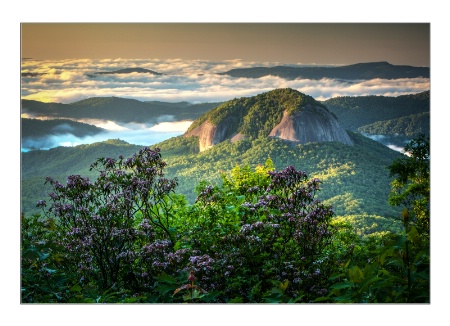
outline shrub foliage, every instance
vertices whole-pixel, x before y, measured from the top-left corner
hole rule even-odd
[[[22,302],[208,302],[212,303],[377,302],[429,302],[429,271],[428,234],[423,225],[410,218],[408,209],[403,214],[404,231],[394,234],[387,232],[364,238],[356,234],[351,225],[344,220],[334,220],[334,209],[317,198],[322,182],[291,166],[277,172],[271,159],[255,167],[237,165],[229,172],[222,172],[222,183],[218,185],[202,181],[196,186],[197,199],[189,205],[185,197],[176,193],[177,180],[164,177],[165,163],[158,148],[144,148],[129,158],[99,158],[90,168],[99,175],[94,182],[79,175],[69,175],[65,185],[49,177],[45,180],[52,188],[49,202],[39,201],[37,205],[43,209],[43,216],[22,217]],[[422,210],[420,217],[430,213]]]

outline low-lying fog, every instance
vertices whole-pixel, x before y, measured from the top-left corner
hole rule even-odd
[[[170,138],[183,134],[188,128],[193,121],[167,121],[152,125],[134,123],[122,124],[113,121],[91,120],[83,120],[82,122],[89,123],[98,127],[106,129],[106,131],[93,136],[77,137],[70,133],[59,134],[46,137],[34,138],[28,138],[22,139],[21,150],[24,152],[34,149],[48,149],[59,146],[75,146],[83,144],[90,144],[103,141],[110,139],[120,139],[132,144],[146,146],[150,146]]]

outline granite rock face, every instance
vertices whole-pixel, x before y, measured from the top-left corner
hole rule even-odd
[[[337,141],[349,145],[353,145],[352,141],[345,130],[340,125],[333,115],[326,110],[320,107],[313,107],[308,105],[299,112],[296,112],[291,115],[285,111],[281,122],[270,132],[269,137],[273,137],[282,139],[297,143],[304,144],[314,142]]]
[[[206,120],[205,122],[193,130],[185,134],[185,137],[195,136],[199,137],[199,148],[201,152],[227,139],[228,124],[225,121],[217,126]]]

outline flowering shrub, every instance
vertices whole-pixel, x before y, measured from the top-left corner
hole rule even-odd
[[[291,166],[276,172],[270,160],[252,170],[249,166],[233,168],[230,175],[224,175],[222,186],[201,182],[197,189],[197,201],[189,206],[184,197],[175,193],[177,181],[164,178],[164,164],[158,149],[144,148],[130,158],[101,158],[90,167],[100,174],[95,181],[76,175],[68,176],[66,186],[49,177],[45,180],[53,187],[49,204],[41,200],[37,204],[44,209],[45,217],[22,218],[22,302],[159,302],[218,302],[222,303],[273,302],[429,302],[429,241],[418,225],[413,225],[407,208],[403,216],[404,233],[364,243],[349,227],[338,222],[332,223],[333,209],[316,198],[322,182]]]
[[[287,284],[282,292],[293,297],[304,296],[305,301],[314,296],[326,295],[326,285],[330,262],[326,250],[331,241],[332,233],[330,222],[334,213],[331,207],[325,205],[315,198],[317,192],[320,188],[320,181],[316,179],[309,180],[304,172],[297,171],[291,166],[280,172],[266,171],[268,180],[259,176],[259,171],[252,172],[247,169],[233,169],[232,178],[227,179],[223,189],[206,185],[200,190],[188,228],[188,245],[203,252],[213,258],[208,267],[211,272],[203,279],[199,278],[200,285],[206,289],[221,290],[224,302],[238,296],[245,302],[263,300],[263,294],[273,288],[273,282]],[[255,196],[255,192],[248,190],[257,188],[259,196]],[[244,187],[247,191],[242,191],[244,183],[251,187]],[[199,224],[200,215],[205,222]],[[200,228],[195,232],[191,232],[194,227]],[[220,229],[228,232],[219,233]],[[236,192],[229,191],[237,188]],[[254,182],[259,179],[261,183]]]
[[[123,159],[102,158],[90,166],[101,174],[95,182],[77,175],[70,175],[65,186],[49,177],[45,180],[52,185],[53,191],[50,195],[52,203],[46,212],[57,220],[59,241],[65,247],[70,269],[74,270],[86,282],[93,280],[99,284],[100,288],[105,289],[116,283],[128,282],[133,286],[139,286],[134,272],[135,266],[143,263],[150,249],[161,252],[173,249],[175,235],[172,229],[171,201],[170,197],[176,186],[176,180],[164,179],[163,170],[165,166],[158,149],[143,148],[131,158]],[[153,268],[161,268],[164,262],[151,261]],[[37,206],[45,207],[47,203],[40,201]]]

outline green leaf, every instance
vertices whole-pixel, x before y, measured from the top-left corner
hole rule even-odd
[[[320,298],[316,298],[313,302],[321,302],[330,300],[330,298],[328,297],[318,297]]]
[[[50,255],[50,253],[46,253],[38,252],[38,253],[40,260],[44,260],[48,258]]]
[[[228,212],[232,212],[235,208],[235,206],[233,205],[227,205],[226,208],[227,213]]]
[[[174,246],[174,250],[176,251],[180,249],[181,247],[181,241],[177,241]]]
[[[161,274],[156,277],[157,281],[160,282],[172,284],[176,284],[178,283],[176,279],[176,278],[171,275],[165,274]]]
[[[280,284],[280,289],[284,292],[288,286],[289,285],[289,281],[287,279],[285,282]]]
[[[333,281],[338,278],[344,277],[346,275],[343,273],[335,273],[333,274],[329,277],[330,282],[331,281]]]
[[[350,288],[354,286],[354,283],[350,282],[340,282],[342,283],[337,283],[332,285],[330,288],[335,289],[339,289],[337,290],[341,289]]]
[[[95,300],[91,298],[85,298],[81,301],[84,303],[95,303]]]
[[[408,235],[408,239],[412,241],[414,243],[419,243],[421,239],[419,234],[415,226],[412,226],[407,235]]]
[[[366,291],[369,285],[373,283],[374,282],[379,280],[379,277],[376,275],[375,275],[368,278],[367,278],[363,281],[361,285],[361,289],[362,291]]]
[[[354,283],[360,283],[364,279],[364,275],[360,268],[357,266],[351,266],[348,271],[350,280]]]
[[[364,269],[363,273],[365,276],[366,277],[373,274],[376,269],[378,266],[376,262],[375,263],[369,264],[366,265]]]
[[[236,297],[228,301],[228,303],[243,303],[243,298],[241,297]]]
[[[178,286],[175,284],[160,283],[156,286],[155,290],[160,293],[164,295],[170,292],[173,292]]]
[[[348,267],[351,261],[351,259],[349,259],[344,266],[345,269]]]
[[[304,296],[305,295],[302,295],[294,299],[290,298],[292,299],[289,299],[288,303],[295,303],[302,299]]]
[[[80,285],[77,284],[73,286],[68,290],[71,292],[81,292],[82,289]]]
[[[391,248],[386,249],[382,254],[380,257],[380,264],[383,265],[387,256],[389,255],[390,256],[394,250],[395,249],[391,247]]]
[[[53,274],[58,270],[53,269],[45,268],[42,269],[44,270],[51,274]]]

